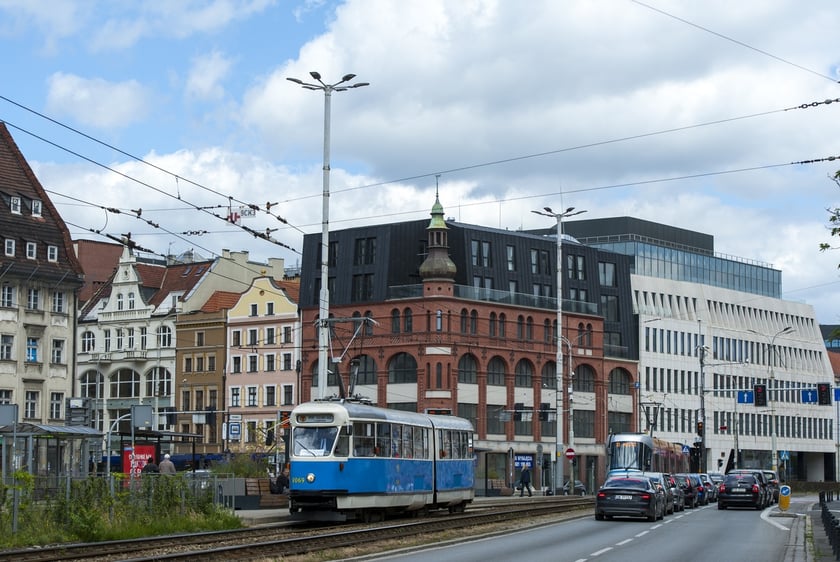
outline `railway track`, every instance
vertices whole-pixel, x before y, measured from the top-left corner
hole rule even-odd
[[[356,546],[398,539],[403,540],[415,536],[469,528],[548,515],[560,515],[593,507],[593,498],[559,497],[540,501],[513,504],[509,501],[475,504],[464,514],[391,521],[374,525],[342,525],[330,528],[284,524],[229,531],[198,533],[131,540],[62,545],[0,552],[0,562],[84,561],[91,562],[171,560],[176,561],[252,560],[262,558],[278,558]]]

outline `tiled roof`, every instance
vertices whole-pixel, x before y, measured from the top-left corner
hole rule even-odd
[[[0,268],[5,274],[20,275],[34,274],[38,278],[81,284],[83,271],[74,251],[68,229],[14,141],[5,123],[0,122],[0,223],[2,227],[0,238],[15,240],[15,257],[0,255]],[[35,242],[36,254],[34,259],[26,257],[27,242]],[[49,260],[47,254],[49,245],[57,248],[57,260]],[[11,203],[13,199],[20,202],[20,211],[12,212]],[[33,202],[41,202],[40,215],[33,211]]]
[[[241,296],[241,293],[226,291],[215,291],[207,301],[200,309],[203,312],[217,312],[224,309],[229,309],[235,305]]]
[[[300,290],[300,278],[293,280],[274,280],[274,283],[285,291],[290,301],[294,302],[295,304],[299,304]]]
[[[108,242],[79,239],[74,242],[76,253],[84,272],[85,282],[79,293],[79,300],[86,303],[96,292],[103,285],[110,279],[117,266],[123,249],[122,245]]]

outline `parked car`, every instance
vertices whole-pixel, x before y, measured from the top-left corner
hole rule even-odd
[[[699,475],[704,486],[704,490],[706,493],[706,497],[707,503],[713,502],[717,502],[717,493],[718,487],[714,485],[709,475],[705,473],[700,473]]]
[[[608,478],[596,495],[595,516],[596,520],[610,519],[616,516],[645,517],[650,521],[664,518],[665,512],[665,495],[664,490],[658,488],[650,478],[641,474],[636,475],[618,476]]]
[[[585,485],[579,480],[575,480],[574,491],[574,495],[583,496],[587,493]],[[563,495],[571,495],[570,485],[569,481],[565,481],[563,488]]]
[[[768,486],[771,492],[772,496],[772,502],[778,503],[779,499],[780,482],[778,476],[776,472],[771,470],[761,470],[768,482]]]
[[[712,472],[713,473],[707,473],[712,483],[715,487],[719,487],[719,485],[723,482],[724,478],[724,474]]]
[[[675,475],[668,475],[668,485],[671,489],[674,500],[674,511],[680,512],[685,510],[685,494],[683,488],[679,484]]]
[[[662,489],[665,495],[665,514],[671,514],[676,511],[673,493],[669,484],[670,475],[666,473],[652,472],[646,472],[645,474],[653,481],[656,486]]]
[[[767,507],[772,504],[773,493],[769,483],[763,471],[759,469],[736,469],[727,473],[727,476],[731,474],[748,474],[754,476],[754,477],[760,488],[761,494],[762,508]]]
[[[688,508],[696,508],[699,504],[698,492],[696,486],[696,480],[690,478],[688,474],[677,474],[675,477],[684,494],[684,505]]]
[[[757,475],[747,472],[740,472],[736,473],[730,472],[724,477],[724,481],[719,485],[718,506],[718,510],[723,510],[729,507],[751,507],[755,509],[763,509],[765,505],[765,495],[762,489],[762,485],[759,481]]]

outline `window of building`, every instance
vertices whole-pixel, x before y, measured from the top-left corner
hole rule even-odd
[[[292,353],[285,353],[282,355],[283,365],[282,370],[289,371],[293,370],[292,359]]]
[[[498,357],[493,357],[488,364],[487,371],[487,384],[494,386],[505,386],[506,370],[504,361]]]
[[[258,362],[259,356],[255,354],[249,354],[248,357],[248,372],[254,373],[258,371]]]
[[[103,336],[104,352],[111,352],[111,330],[106,328],[103,332]]]
[[[355,240],[354,249],[354,265],[370,265],[375,263],[376,255],[376,238],[370,237],[372,238],[360,238]]]
[[[575,437],[588,438],[594,438],[595,412],[596,411],[590,410],[575,409],[573,415],[574,433]]]
[[[608,391],[610,394],[631,395],[631,378],[628,372],[619,369],[614,369],[610,372],[609,379],[609,389]]]
[[[374,275],[369,273],[363,274],[356,274],[352,276],[351,283],[351,302],[363,302],[372,300],[373,296]]]
[[[413,319],[412,310],[409,308],[405,308],[403,312],[403,329],[404,333],[411,333],[413,330]]]
[[[515,386],[523,388],[529,388],[533,386],[533,366],[527,360],[520,360],[517,364],[515,370]]]
[[[517,435],[529,436],[533,434],[533,406],[527,406],[523,403],[515,403],[513,416],[514,420],[514,433]]]
[[[31,211],[33,216],[37,217],[41,217],[42,213],[42,202],[34,198],[31,202]]]
[[[582,365],[578,365],[575,369],[575,376],[573,386],[573,390],[576,392],[595,392],[595,375],[594,370],[589,366],[584,364]]]
[[[233,356],[231,359],[231,369],[232,373],[237,374],[242,372],[242,360],[241,356]]]
[[[491,268],[492,266],[491,253],[491,245],[489,241],[471,240],[472,266]]]
[[[120,311],[124,310],[124,295],[120,293],[116,295],[116,307],[118,311]]]
[[[212,355],[212,354],[207,356],[207,368],[208,372],[215,372],[216,370],[216,359],[215,355]]]
[[[417,383],[417,363],[413,356],[406,353],[399,353],[389,362],[389,383]]]
[[[467,354],[460,359],[458,367],[458,379],[459,383],[473,384],[477,384],[477,363],[474,356]]]
[[[15,253],[15,240],[13,239],[6,238],[4,246],[5,248],[4,252],[6,256],[14,257]]]
[[[265,406],[277,406],[276,399],[276,386],[272,385],[265,386]]]
[[[8,389],[0,389],[0,403],[5,405],[12,404],[12,390]]]
[[[166,326],[159,326],[157,329],[157,346],[160,348],[168,348],[172,346],[172,331],[170,327]]]
[[[139,374],[131,369],[121,369],[111,375],[110,384],[110,394],[111,398],[134,398],[140,396],[140,378]]]
[[[13,354],[12,356],[14,341],[14,335],[4,334],[0,336],[0,360],[13,360]]]
[[[613,295],[605,295],[601,294],[601,313],[603,316],[605,321],[610,322],[620,322],[618,297]]]
[[[192,365],[193,365],[191,356],[185,356],[184,359],[184,372],[187,373],[191,373],[193,370]]]
[[[266,305],[266,315],[269,316],[273,316],[274,314],[274,302],[267,302]]]
[[[3,285],[0,291],[0,306],[10,308],[14,306],[15,302],[14,295],[15,297],[15,290],[13,286],[9,285]]]
[[[254,317],[258,316],[258,304],[254,303],[251,303],[249,307],[250,311],[249,316]]]
[[[39,362],[39,346],[40,342],[39,338],[33,337],[27,337],[26,342],[26,362],[33,363]]]
[[[60,392],[51,392],[50,397],[50,411],[49,418],[53,420],[60,420],[64,418],[62,414],[64,399],[64,393]]]
[[[52,339],[52,347],[51,362],[54,364],[64,364],[64,359],[65,341],[60,339]]]
[[[292,333],[292,328],[289,326],[284,326],[283,329],[283,343],[289,344],[291,343],[295,343],[293,342]]]
[[[250,386],[246,388],[247,396],[247,400],[246,407],[254,407],[258,406],[258,388],[254,386]]]
[[[28,310],[40,310],[40,290],[35,288],[28,288],[27,305]]]
[[[569,279],[586,280],[585,267],[585,257],[583,256],[569,254],[567,257],[567,276]]]
[[[276,345],[276,329],[273,327],[265,327],[265,339],[264,343],[267,345]]]
[[[515,246],[511,245],[506,245],[506,256],[507,270],[512,272],[516,271],[516,257]]]
[[[258,345],[258,329],[248,329],[248,346],[254,346]]]
[[[27,390],[25,393],[24,418],[29,419],[35,419],[40,417],[39,410],[40,393],[37,391]]]
[[[10,199],[10,210],[12,214],[21,214],[21,198],[18,196],[12,196]]]
[[[505,425],[503,421],[505,407],[501,405],[496,405],[488,404],[486,407],[486,418],[487,434],[498,434],[502,435],[505,434]]]
[[[400,320],[400,311],[397,309],[393,309],[391,312],[391,332],[395,334],[400,333],[400,329],[401,325]]]
[[[599,268],[599,280],[601,285],[604,286],[612,287],[616,286],[616,267],[614,263],[604,262],[599,262],[598,266]]]
[[[47,245],[47,258],[49,262],[58,262],[58,247],[54,245]]]
[[[240,347],[241,345],[241,331],[239,330],[233,330],[231,333],[231,343],[232,347]]]
[[[181,407],[183,411],[188,412],[192,410],[191,398],[191,394],[190,390],[182,390],[181,397]]]
[[[231,403],[231,407],[241,407],[241,389],[238,387],[231,387],[230,390],[231,394],[230,397]]]
[[[58,291],[54,291],[52,294],[52,312],[55,313],[60,314],[64,313],[65,309],[65,296],[64,292]]]
[[[377,385],[376,362],[370,355],[360,355],[353,360],[357,362],[357,372],[356,385]]]
[[[273,353],[269,353],[264,355],[265,371],[268,372],[272,372],[276,370],[276,355]]]

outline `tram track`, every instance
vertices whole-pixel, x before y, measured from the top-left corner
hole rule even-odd
[[[229,531],[209,532],[94,543],[59,545],[48,547],[0,551],[0,562],[84,561],[93,562],[170,560],[181,561],[246,560],[295,556],[313,552],[352,547],[395,540],[409,540],[413,537],[481,526],[531,517],[566,514],[578,510],[591,508],[595,502],[592,498],[558,497],[539,501],[511,504],[510,500],[471,506],[467,513],[417,519],[391,520],[374,525],[342,525],[328,528],[296,525],[285,523]]]

